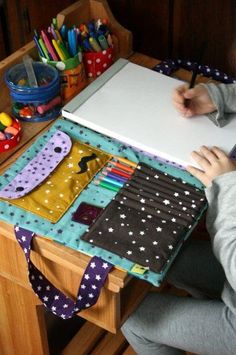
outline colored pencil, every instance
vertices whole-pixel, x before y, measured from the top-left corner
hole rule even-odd
[[[124,163],[124,164],[132,167],[135,168],[137,167],[138,163],[133,162],[123,157],[118,156],[114,156],[114,158],[118,160],[119,162]]]
[[[120,176],[116,174],[110,173],[112,172],[102,171],[102,174],[110,178],[112,178],[118,181],[125,183],[128,179]]]
[[[109,163],[116,167],[117,168],[118,168],[124,171],[129,173],[133,173],[134,171],[134,169],[130,167],[125,165],[118,162],[112,161],[109,162]]]
[[[106,170],[111,172],[112,173],[116,174],[125,178],[130,179],[131,175],[131,174],[128,173],[121,170],[115,168],[107,167],[107,169]]]
[[[124,184],[114,179],[104,176],[100,175],[99,178],[99,180],[110,183],[118,187],[122,187],[123,185]]]
[[[101,180],[95,180],[94,183],[95,184],[107,189],[118,192],[120,189],[120,188],[109,183],[100,181]]]

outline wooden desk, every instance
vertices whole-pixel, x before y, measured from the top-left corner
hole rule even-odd
[[[4,355],[21,354],[40,354],[47,355],[49,352],[44,314],[44,307],[32,290],[28,280],[25,258],[14,236],[13,226],[0,220],[0,256],[0,347]],[[150,288],[150,284],[130,276],[124,271],[115,268],[109,275],[106,283],[103,288],[97,304],[88,310],[79,313],[80,316],[109,331],[115,333],[128,316],[139,304]],[[39,236],[34,239],[33,246],[32,259],[36,266],[60,289],[70,297],[75,298],[81,278],[90,258],[81,253]],[[36,138],[40,134],[51,126],[51,122],[24,124],[24,133],[20,144],[16,149],[0,155],[0,173],[10,166]],[[132,62],[150,68],[154,67],[160,61],[135,52],[129,59]],[[184,80],[189,80],[191,74],[183,69],[175,74]],[[199,81],[205,81],[202,77]],[[9,107],[5,108],[9,111]]]
[[[21,249],[15,239],[12,225],[0,221],[0,236],[1,240],[0,247],[0,322],[1,326],[0,335],[0,348],[7,354],[49,354],[44,315],[44,307],[32,290],[28,280],[25,259]],[[115,269],[110,273],[96,305],[78,315],[111,332],[116,332],[127,317],[141,301],[151,286],[145,282],[129,276],[125,271]],[[60,289],[71,297],[75,298],[81,278],[90,258],[76,251],[41,237],[36,237],[33,246],[32,259],[36,266]],[[45,122],[43,123],[24,124],[24,133],[20,145],[16,149],[0,155],[0,174],[15,161],[39,134],[50,127],[51,123]],[[129,58],[133,62],[151,68],[158,63],[158,60],[139,54],[134,54]]]

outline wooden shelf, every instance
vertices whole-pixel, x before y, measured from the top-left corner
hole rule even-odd
[[[132,33],[120,25],[113,16],[106,0],[80,0],[58,14],[57,17],[59,27],[64,23],[70,26],[87,22],[92,19],[104,18],[108,19],[113,36],[115,59],[121,57],[128,58],[132,53]],[[24,55],[29,54],[34,60],[38,60],[38,54],[33,41],[31,41],[11,55],[0,62],[0,112],[4,112],[11,113],[11,101],[8,87],[6,86],[4,76],[6,71],[11,67],[21,62]],[[49,127],[50,123],[48,120],[47,122],[33,123],[28,123],[22,122],[22,128],[23,136],[19,145],[9,152],[1,153],[0,158],[0,164],[8,160],[11,155],[20,148],[25,146],[26,143],[40,132]]]

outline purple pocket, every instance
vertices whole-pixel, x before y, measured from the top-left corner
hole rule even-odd
[[[73,212],[72,219],[73,221],[81,223],[90,226],[97,218],[101,212],[102,212],[103,208],[92,205],[85,202],[82,202],[74,213]]]
[[[53,136],[37,155],[25,166],[11,182],[0,191],[0,197],[4,198],[13,199],[21,198],[27,194],[35,188],[47,178],[49,174],[53,171],[64,158],[70,152],[72,144],[70,137],[62,131],[57,130]]]

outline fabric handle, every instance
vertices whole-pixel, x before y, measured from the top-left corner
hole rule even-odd
[[[26,229],[16,226],[14,228],[16,238],[24,253],[28,265],[29,273],[29,281],[34,291],[47,309],[63,319],[67,319],[73,317],[74,315],[82,310],[87,309],[94,305],[97,301],[100,294],[101,289],[104,284],[108,274],[112,268],[113,265],[96,256],[93,257],[88,264],[81,281],[75,302],[54,286],[36,267],[30,260],[30,256],[32,240],[35,235],[35,233]]]
[[[181,68],[192,71],[195,67],[196,66],[196,62],[191,61],[183,59],[170,59],[161,62],[152,69],[158,72],[169,76],[170,75],[177,70]],[[202,74],[205,76],[221,82],[226,84],[235,83],[236,79],[217,69],[209,67],[208,65],[203,65],[199,64],[198,70],[198,74]]]

